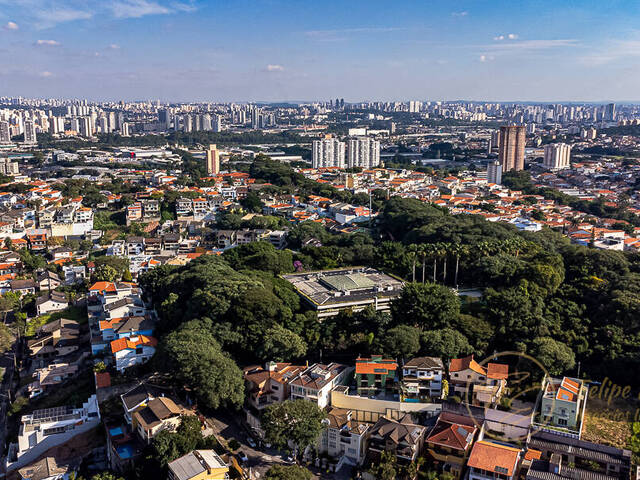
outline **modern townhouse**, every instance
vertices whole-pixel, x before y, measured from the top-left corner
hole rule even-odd
[[[449,395],[458,395],[465,402],[475,405],[496,405],[503,394],[506,387],[508,375],[508,365],[496,363],[488,363],[486,367],[481,365],[475,361],[473,355],[464,358],[451,360],[449,366],[450,388]]]
[[[388,395],[396,393],[398,389],[398,363],[393,359],[386,359],[381,355],[374,355],[370,358],[366,358],[360,357],[356,359],[355,366],[355,380],[358,395],[369,397],[375,397],[379,395]]]
[[[427,428],[423,426],[415,424],[411,416],[407,414],[403,416],[400,420],[395,420],[384,417],[381,417],[370,430],[367,441],[367,456],[368,460],[374,462],[379,461],[382,451],[391,452],[396,458],[399,464],[406,465],[417,460],[422,451]]]
[[[294,377],[290,382],[291,394],[291,399],[300,399],[314,402],[321,408],[325,408],[330,402],[330,392],[336,386],[341,384],[346,381],[348,374],[353,370],[345,365],[335,363],[328,364],[315,364],[305,370]]]
[[[440,399],[442,396],[442,383],[444,372],[444,366],[441,358],[429,357],[416,357],[404,364],[402,368],[402,382],[401,387],[403,398],[407,399],[421,401],[428,401]]]
[[[337,471],[345,464],[353,467],[361,465],[364,460],[366,449],[366,437],[371,425],[365,422],[358,422],[352,418],[352,412],[348,410],[330,407],[327,413],[327,417],[324,421],[327,428],[322,433],[318,443],[318,449],[319,453],[328,455],[337,460],[336,467]]]

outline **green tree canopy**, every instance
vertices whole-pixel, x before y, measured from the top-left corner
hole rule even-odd
[[[265,432],[265,438],[271,443],[282,448],[286,447],[289,439],[295,444],[301,453],[308,446],[314,444],[325,427],[323,420],[326,416],[323,410],[318,407],[316,403],[300,400],[289,400],[284,402],[273,404],[266,408],[263,414],[262,425]]]

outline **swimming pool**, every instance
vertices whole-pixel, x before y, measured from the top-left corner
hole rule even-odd
[[[120,435],[121,435],[124,433],[122,429],[122,427],[118,426],[119,427],[110,428],[109,431],[110,436],[114,437]]]
[[[116,451],[119,457],[123,459],[127,459],[133,457],[134,453],[134,451],[131,445],[126,444],[118,447],[117,447]]]

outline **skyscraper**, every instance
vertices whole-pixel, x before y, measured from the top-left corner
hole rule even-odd
[[[11,143],[11,139],[9,126],[9,122],[5,121],[0,121],[0,143]]]
[[[37,144],[36,134],[35,123],[31,120],[26,120],[24,123],[24,144]]]
[[[313,168],[335,167],[344,168],[345,164],[345,143],[340,141],[337,139],[327,136],[325,139],[313,141],[313,149],[312,164]]]
[[[558,143],[554,144],[549,144],[544,146],[544,167],[551,169],[565,169],[570,167],[570,158],[571,146],[563,143]]]
[[[499,185],[501,184],[502,172],[502,164],[498,161],[490,161],[487,165],[487,179],[488,183],[491,183]]]
[[[503,172],[514,170],[518,171],[524,169],[524,154],[526,139],[525,126],[503,126],[500,128],[499,147],[499,161],[501,164]]]
[[[216,175],[220,172],[219,152],[218,152],[215,144],[211,144],[206,152],[207,158],[207,173],[209,176]]]
[[[606,105],[604,119],[607,121],[614,121],[615,119],[615,103],[611,103]]]
[[[368,137],[361,137],[357,138],[353,138],[348,140],[348,148],[347,167],[361,167],[366,169],[378,166],[380,163],[380,142]]]

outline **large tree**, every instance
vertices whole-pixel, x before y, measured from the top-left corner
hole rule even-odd
[[[531,354],[545,366],[551,375],[560,375],[568,373],[575,365],[575,354],[566,344],[549,337],[540,337],[533,340]]]
[[[286,362],[303,357],[306,354],[307,346],[303,339],[298,335],[290,330],[278,324],[275,324],[265,332],[262,345],[260,347],[260,355],[263,360],[273,360],[279,362],[287,361]]]
[[[423,330],[437,329],[448,327],[456,320],[460,312],[460,302],[456,294],[448,287],[432,283],[408,283],[404,287],[400,297],[393,301],[391,305],[392,316],[395,324],[405,324],[409,323]]]
[[[472,353],[473,349],[465,336],[461,333],[446,327],[445,329],[425,331],[422,336],[423,350],[427,355],[434,356],[448,360]]]
[[[244,384],[242,372],[228,354],[223,351],[211,332],[211,323],[199,320],[192,320],[168,335],[164,340],[160,353],[161,357],[160,361],[165,364],[165,369],[175,375],[177,379],[183,382],[191,388],[202,403],[211,408],[218,408],[222,406],[239,407],[244,400]]]
[[[266,473],[265,480],[311,480],[313,473],[304,467],[296,465],[284,465],[276,464],[269,468],[269,469]]]
[[[401,357],[408,360],[420,350],[420,331],[414,327],[406,325],[400,325],[390,329],[383,335],[382,346],[384,353],[397,359]]]
[[[297,446],[300,452],[317,441],[318,437],[325,427],[323,420],[326,416],[325,412],[318,407],[316,403],[302,400],[289,400],[271,405],[264,410],[262,425],[267,440],[274,445],[285,448],[290,440]]]

